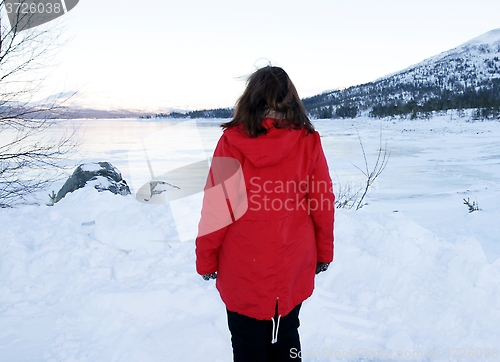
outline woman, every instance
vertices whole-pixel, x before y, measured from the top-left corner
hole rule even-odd
[[[196,247],[196,270],[206,280],[216,277],[216,286],[227,308],[228,320],[235,361],[299,361],[300,342],[298,333],[299,321],[298,316],[301,303],[312,294],[315,274],[326,270],[333,257],[334,194],[326,160],[318,134],[305,113],[303,105],[292,82],[284,70],[278,67],[268,66],[255,71],[249,78],[246,89],[236,104],[234,119],[222,125],[224,131],[215,150],[210,179],[205,190],[209,189],[222,181],[213,182],[214,160],[235,159],[240,167],[246,199],[237,206],[225,187],[224,193],[233,221],[213,233],[200,232],[207,219],[218,218],[209,210],[212,206],[206,192]],[[246,210],[238,215],[234,212],[243,204]],[[233,190],[242,189],[236,185]]]

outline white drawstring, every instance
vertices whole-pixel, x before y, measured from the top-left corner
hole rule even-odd
[[[273,326],[272,335],[272,339],[271,343],[273,344],[277,343],[278,332],[279,328],[280,319],[281,315],[278,315],[278,319],[276,324],[273,316],[273,319],[272,317]]]

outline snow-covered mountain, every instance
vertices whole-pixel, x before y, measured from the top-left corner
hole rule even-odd
[[[369,83],[351,87],[347,89],[327,92],[305,99],[304,103],[311,116],[325,118],[336,117],[349,117],[368,112],[375,116],[416,113],[447,109],[468,108],[481,108],[498,110],[500,106],[500,29],[494,29],[457,47],[425,60],[420,63],[398,72]]]

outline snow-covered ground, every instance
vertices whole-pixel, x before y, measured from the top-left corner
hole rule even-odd
[[[315,294],[302,305],[300,330],[304,361],[357,360],[500,360],[500,121],[473,122],[447,115],[419,121],[362,119],[350,120],[319,120],[314,123],[320,132],[335,184],[355,186],[364,180],[354,165],[364,167],[358,134],[366,151],[369,167],[375,163],[380,134],[390,153],[389,165],[378,179],[361,210],[337,210],[335,260],[328,271],[317,276]],[[87,188],[68,195],[54,206],[26,206],[0,211],[0,361],[232,361],[232,353],[225,310],[212,281],[206,283],[194,271],[194,242],[178,242],[175,223],[168,205],[148,205],[137,202],[133,196],[119,196]],[[140,138],[162,129],[165,123],[152,121],[87,121],[81,151],[75,158],[87,161],[109,161],[121,170],[126,180],[142,160],[127,152]],[[211,152],[221,131],[210,122],[199,121],[199,131],[206,153]],[[463,198],[478,202],[481,211],[469,213]]]

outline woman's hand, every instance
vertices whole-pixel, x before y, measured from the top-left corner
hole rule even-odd
[[[216,273],[211,273],[202,275],[202,278],[206,281],[210,280],[211,279],[216,279],[217,277],[217,273],[215,272]]]
[[[320,274],[319,273],[327,270],[329,266],[330,263],[318,262],[317,263],[316,270],[316,274]]]

